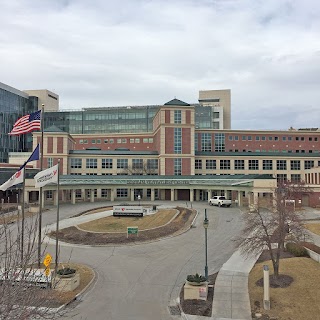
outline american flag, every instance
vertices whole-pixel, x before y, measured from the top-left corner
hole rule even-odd
[[[10,135],[19,135],[27,133],[36,130],[41,129],[41,110],[38,111],[28,115],[26,115],[18,119],[15,123],[12,130],[9,134]]]

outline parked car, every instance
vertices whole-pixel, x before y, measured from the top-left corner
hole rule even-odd
[[[214,196],[214,197],[208,200],[209,205],[215,205],[221,207],[221,206],[230,207],[232,203],[232,201],[225,198],[225,196]]]

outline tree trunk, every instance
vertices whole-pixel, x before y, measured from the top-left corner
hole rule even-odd
[[[279,276],[279,263],[275,261],[272,261],[273,264],[274,274],[273,276],[276,278],[280,277]]]

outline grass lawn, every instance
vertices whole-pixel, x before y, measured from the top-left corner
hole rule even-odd
[[[293,277],[294,281],[288,288],[270,288],[271,310],[267,311],[263,310],[263,287],[256,286],[256,281],[263,277],[263,265],[269,265],[271,275],[273,271],[271,260],[256,264],[250,273],[249,278],[249,290],[251,307],[255,314],[257,312],[267,315],[276,319],[287,320],[299,319],[308,320],[312,320],[319,319],[320,311],[320,264],[309,258],[296,258],[281,259],[280,264],[280,273]]]
[[[170,221],[177,213],[177,209],[163,209],[152,215],[147,215],[143,217],[116,217],[110,216],[85,223],[78,225],[79,228],[86,231],[103,232],[126,232],[128,227],[137,226],[140,231],[143,230],[159,227],[164,225]]]
[[[320,223],[307,223],[309,224],[305,224],[305,226],[307,229],[315,234],[320,235]]]

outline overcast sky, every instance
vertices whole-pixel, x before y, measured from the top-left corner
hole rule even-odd
[[[21,90],[28,89],[48,89],[60,95],[60,109],[79,109],[83,107],[163,104],[175,97],[189,103],[197,102],[199,90],[231,89],[232,99],[232,129],[281,129],[309,127],[320,127],[320,0],[124,0],[120,1],[100,0],[0,0],[0,81]]]

